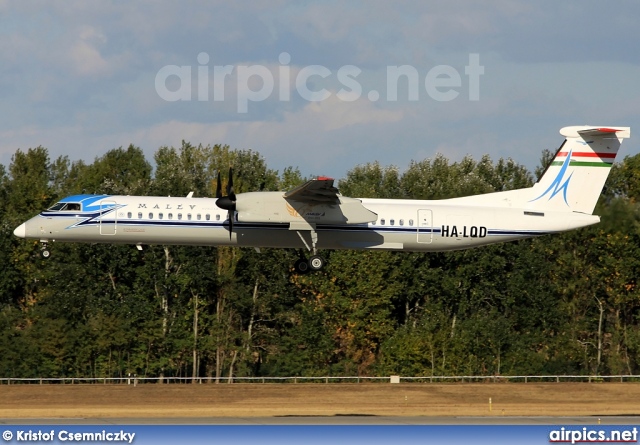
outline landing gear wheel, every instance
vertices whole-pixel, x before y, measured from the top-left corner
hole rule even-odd
[[[302,258],[298,260],[297,260],[294,265],[295,269],[298,273],[304,274],[308,272],[309,270],[309,264],[306,259]]]
[[[309,258],[308,264],[309,268],[314,271],[318,271],[322,269],[324,266],[326,262],[322,257],[318,255],[315,255]]]
[[[46,249],[43,249],[41,252],[41,254],[42,258],[47,259],[50,257],[50,251]]]

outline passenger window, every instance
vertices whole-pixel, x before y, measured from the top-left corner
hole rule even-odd
[[[132,218],[132,214],[133,213],[129,212],[128,211],[127,216],[129,219]]]
[[[163,213],[159,213],[158,219],[159,217],[159,219],[163,219]]]
[[[385,225],[385,219],[384,218],[380,220],[380,224],[383,225]]]
[[[177,215],[178,220],[181,220],[182,219],[182,215],[183,214],[179,213]]]
[[[399,220],[399,225],[402,226],[404,225],[404,220],[402,219]]]
[[[220,216],[218,213],[216,216],[216,220],[219,221],[220,220]]]
[[[197,220],[201,220],[201,214],[197,214]]]
[[[153,213],[150,212],[149,215],[149,219],[153,219]]]
[[[138,219],[142,219],[143,218],[143,214],[144,213],[140,212],[138,214]]]
[[[190,220],[192,219],[192,215],[190,214],[191,213],[187,214],[187,219]]]
[[[206,214],[206,220],[209,221],[210,219],[210,214]]]
[[[393,226],[395,224],[395,220],[394,219],[390,219],[390,221],[389,221],[391,226]]]
[[[409,222],[409,226],[413,226],[413,219],[410,219]]]
[[[171,213],[168,214],[168,219],[171,220],[173,218],[173,214]]]

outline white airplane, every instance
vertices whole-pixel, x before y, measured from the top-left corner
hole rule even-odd
[[[140,249],[146,244],[227,246],[307,249],[313,255],[308,259],[302,256],[295,264],[297,271],[321,270],[326,261],[317,253],[318,249],[364,249],[427,252],[456,250],[566,231],[598,223],[600,219],[592,213],[623,139],[630,137],[630,127],[571,126],[559,130],[565,139],[547,170],[533,187],[466,197],[439,200],[357,199],[340,195],[331,178],[319,177],[287,192],[264,192],[234,193],[231,169],[226,196],[222,196],[219,175],[216,198],[179,197],[79,195],[67,197],[16,228],[13,235],[21,238],[38,239],[42,244],[42,255],[47,259],[50,254],[46,244],[53,241],[70,242],[134,244]]]

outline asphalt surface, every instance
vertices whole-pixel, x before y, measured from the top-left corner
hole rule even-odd
[[[257,417],[167,418],[70,418],[14,419],[8,418],[0,419],[0,425],[177,425],[599,425],[635,425],[640,424],[640,416],[609,416],[561,417],[504,417],[500,416],[486,417],[418,417],[363,416],[277,416],[273,417]]]

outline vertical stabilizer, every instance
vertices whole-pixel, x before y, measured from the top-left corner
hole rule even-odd
[[[588,214],[592,214],[619,149],[623,139],[630,137],[630,127],[571,126],[562,128],[560,132],[566,139],[556,154],[553,160],[538,182],[530,189],[532,195],[526,207],[536,210],[551,210],[577,212]]]

